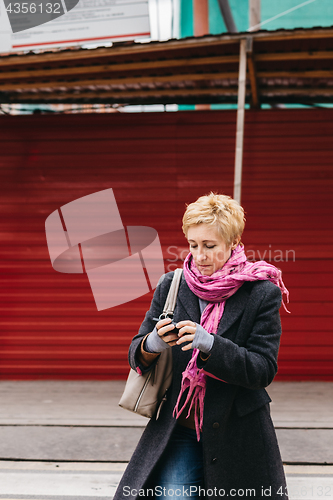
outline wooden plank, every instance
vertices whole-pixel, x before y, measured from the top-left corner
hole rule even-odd
[[[281,78],[279,77],[288,78],[333,78],[333,70],[307,70],[309,71],[301,70],[281,70],[277,71],[267,70],[259,70],[257,74],[259,78]]]
[[[116,44],[108,48],[84,49],[70,50],[66,49],[58,52],[46,52],[36,55],[30,54],[22,56],[16,55],[3,55],[0,63],[0,67],[11,66],[54,63],[55,62],[61,63],[77,61],[78,62],[95,59],[99,60],[106,59],[110,60],[114,57],[125,56],[130,56],[146,58],[157,53],[163,53],[163,57],[179,57],[177,53],[185,50],[188,52],[192,50],[193,53],[197,53],[198,48],[217,49],[222,46],[237,44],[239,37],[236,35],[232,36],[224,35],[216,35],[211,37],[207,36],[201,39],[195,38],[191,38],[180,40],[172,40],[161,42],[153,42],[146,44],[138,43],[120,45]]]
[[[88,79],[72,81],[62,80],[28,82],[12,83],[0,83],[0,92],[9,91],[14,91],[26,89],[34,89],[68,88],[72,88],[92,86],[101,86],[139,84],[149,84],[175,82],[195,82],[209,80],[213,80],[234,79],[238,77],[238,72],[232,72],[210,73],[186,73],[163,76],[164,75],[149,76],[129,77],[102,79]],[[333,78],[333,71],[327,70],[312,70],[310,71],[257,71],[257,77],[260,78]],[[273,93],[281,92],[285,95],[305,91],[310,94],[327,94],[331,95],[332,89],[328,88],[306,89],[294,89],[279,87],[277,88],[271,87],[267,89],[263,87],[259,89],[264,96],[266,92]],[[228,89],[232,94],[234,91],[234,87],[223,87],[226,93]],[[207,90],[211,93],[216,89],[209,87]],[[170,95],[173,91],[179,89],[170,89]],[[203,89],[188,89],[191,90],[198,90],[198,92]],[[118,89],[119,94],[124,91]],[[155,92],[160,90],[156,88]]]
[[[247,64],[248,70],[251,89],[251,108],[257,109],[260,108],[259,94],[257,78],[256,64],[255,62],[253,50],[253,39],[252,37],[248,39],[250,42],[247,48]],[[254,3],[255,4],[250,4],[250,13],[258,7],[258,5]],[[260,4],[260,0],[256,0]]]
[[[22,56],[2,56],[0,64],[0,67],[13,65],[42,64],[58,61],[59,63],[63,61],[74,61],[98,59],[124,55],[143,55],[154,54],[159,52],[168,50],[171,54],[183,50],[192,50],[196,52],[198,48],[215,49],[221,46],[238,44],[240,39],[245,35],[239,34],[222,34],[224,35],[207,36],[201,38],[190,38],[182,40],[170,40],[162,43],[154,42],[147,44],[136,43],[130,44],[116,44],[109,48],[100,48],[91,50],[83,49],[66,50],[58,52],[46,52],[35,55],[30,54]],[[260,32],[252,34],[257,44],[260,44],[271,41],[278,41],[320,39],[332,38],[333,34],[332,28],[320,28],[316,29],[302,29],[288,30],[273,32]]]
[[[239,74],[236,72],[226,72],[222,73],[199,73],[179,74],[164,76],[148,76],[101,79],[91,79],[72,81],[61,80],[57,81],[41,82],[34,82],[32,83],[22,82],[19,87],[18,84],[10,84],[6,83],[0,85],[0,92],[5,91],[16,91],[19,89],[40,89],[61,88],[72,88],[90,86],[99,86],[122,85],[124,86],[130,84],[149,84],[175,82],[192,81],[219,80],[237,78]],[[123,92],[120,89],[116,92]],[[169,89],[171,93],[174,89]],[[155,89],[156,93],[159,89]]]
[[[105,73],[130,72],[138,70],[144,71],[160,69],[183,68],[198,66],[202,67],[208,65],[215,65],[237,63],[239,62],[239,55],[233,55],[185,58],[145,61],[122,63],[102,64],[79,66],[70,66],[66,68],[58,67],[38,69],[34,68],[27,70],[0,72],[0,81],[13,80],[41,78],[46,79],[54,76],[59,77],[68,76],[73,77],[86,74],[95,75],[101,75]],[[0,59],[0,71],[2,66]]]
[[[264,96],[269,95],[273,92],[275,96],[281,95],[286,96],[306,96],[304,97],[311,96],[332,96],[333,92],[333,87],[319,87],[315,88],[311,87],[310,88],[306,87],[304,88],[298,87],[296,88],[288,85],[288,87],[272,87],[271,89],[260,86],[260,93]]]
[[[326,29],[318,28],[313,28],[309,29],[301,28],[302,29],[286,30],[278,30],[275,32],[265,32],[265,30],[253,34],[255,38],[259,42],[264,42],[285,40],[287,41],[294,40],[325,39],[333,37],[333,29],[331,28]]]
[[[54,75],[63,75],[67,74],[78,75],[86,73],[96,74],[94,73],[142,70],[176,67],[187,67],[200,65],[201,66],[219,64],[230,64],[239,62],[239,54],[205,57],[181,57],[174,59],[156,60],[119,63],[119,58],[110,64],[112,60],[111,54],[106,52],[109,49],[93,49],[98,52],[90,51],[88,55],[84,51],[78,60],[78,54],[65,54],[53,53],[51,57],[34,56],[29,55],[25,56],[15,56],[15,59],[3,57],[0,61],[0,70],[9,66],[15,67],[15,72],[11,71],[4,71],[0,72],[0,81],[5,79],[14,78],[44,77]],[[315,51],[280,52],[256,53],[254,58],[256,62],[278,61],[319,60],[333,59],[333,50],[321,51]],[[66,68],[59,66],[52,68],[37,69],[41,64],[58,62],[64,64],[68,61],[72,63],[77,59],[81,66],[70,66]],[[26,66],[28,65],[33,69],[16,70],[16,67]],[[97,59],[99,62],[93,65],[89,64],[91,59]],[[100,62],[101,55],[108,58],[107,62]],[[82,67],[83,61],[87,63]],[[80,61],[83,57],[84,55],[84,60]]]
[[[278,52],[258,53],[256,52],[254,57],[256,62],[277,61],[294,61],[305,60],[309,61],[316,60],[325,60],[333,58],[333,50],[321,51],[323,50],[316,50],[312,51],[306,51],[284,52]]]
[[[230,89],[223,87],[213,87],[215,88],[199,89],[186,88],[182,89],[161,89],[142,91],[144,90],[122,91],[90,91],[92,92],[85,91],[77,93],[65,93],[67,92],[57,93],[53,92],[35,95],[31,93],[22,93],[12,94],[10,102],[15,103],[44,102],[57,101],[61,102],[67,100],[78,101],[81,99],[96,99],[96,101],[103,99],[114,99],[115,101],[125,99],[129,100],[134,99],[143,99],[147,98],[154,99],[165,96],[180,96],[184,97],[191,96],[231,95],[237,95],[237,89]]]

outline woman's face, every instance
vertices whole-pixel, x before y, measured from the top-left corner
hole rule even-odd
[[[228,247],[218,232],[216,226],[209,225],[202,223],[200,224],[189,226],[187,237],[190,247],[190,251],[193,257],[195,264],[202,275],[211,276],[213,273],[222,268],[226,261],[229,259],[233,245]]]

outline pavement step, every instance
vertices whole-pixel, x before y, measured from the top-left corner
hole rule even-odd
[[[103,461],[124,462],[129,460],[143,431],[143,427],[112,427],[56,426],[0,426],[0,459],[7,459],[67,461]]]
[[[36,462],[0,462],[0,499],[17,500],[61,500],[65,498],[69,500],[108,500],[112,498],[127,464],[119,463],[113,464],[95,463],[91,464],[73,463],[64,464]]]
[[[45,462],[20,462],[0,461],[0,500],[111,500],[127,464],[123,463],[67,463]],[[333,466],[285,466],[289,496],[290,500],[319,500],[333,498]],[[266,496],[271,496],[270,492],[266,490]],[[246,494],[241,496],[251,496]]]
[[[333,429],[276,429],[279,444],[283,462],[288,463],[333,464]]]
[[[0,425],[34,425],[115,426],[144,427],[147,423],[147,419],[118,407],[118,403],[124,389],[125,381],[121,380],[103,381],[56,381],[44,380],[42,381],[0,381]],[[269,394],[272,399],[271,410],[272,417],[275,427],[292,428],[333,428],[333,382],[314,381],[290,382],[274,381],[267,389]]]
[[[12,459],[17,460],[85,461],[128,462],[144,429],[143,427],[59,426],[10,426],[0,426],[0,460]],[[282,458],[285,463],[333,464],[333,429],[277,429],[277,435],[280,447]]]

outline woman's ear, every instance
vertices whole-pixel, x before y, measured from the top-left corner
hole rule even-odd
[[[239,235],[233,242],[231,248],[233,250],[237,247],[240,242],[241,238]]]

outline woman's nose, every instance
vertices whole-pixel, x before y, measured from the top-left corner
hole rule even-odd
[[[205,260],[207,257],[205,250],[202,248],[201,250],[199,247],[198,255],[198,259],[201,261]]]

